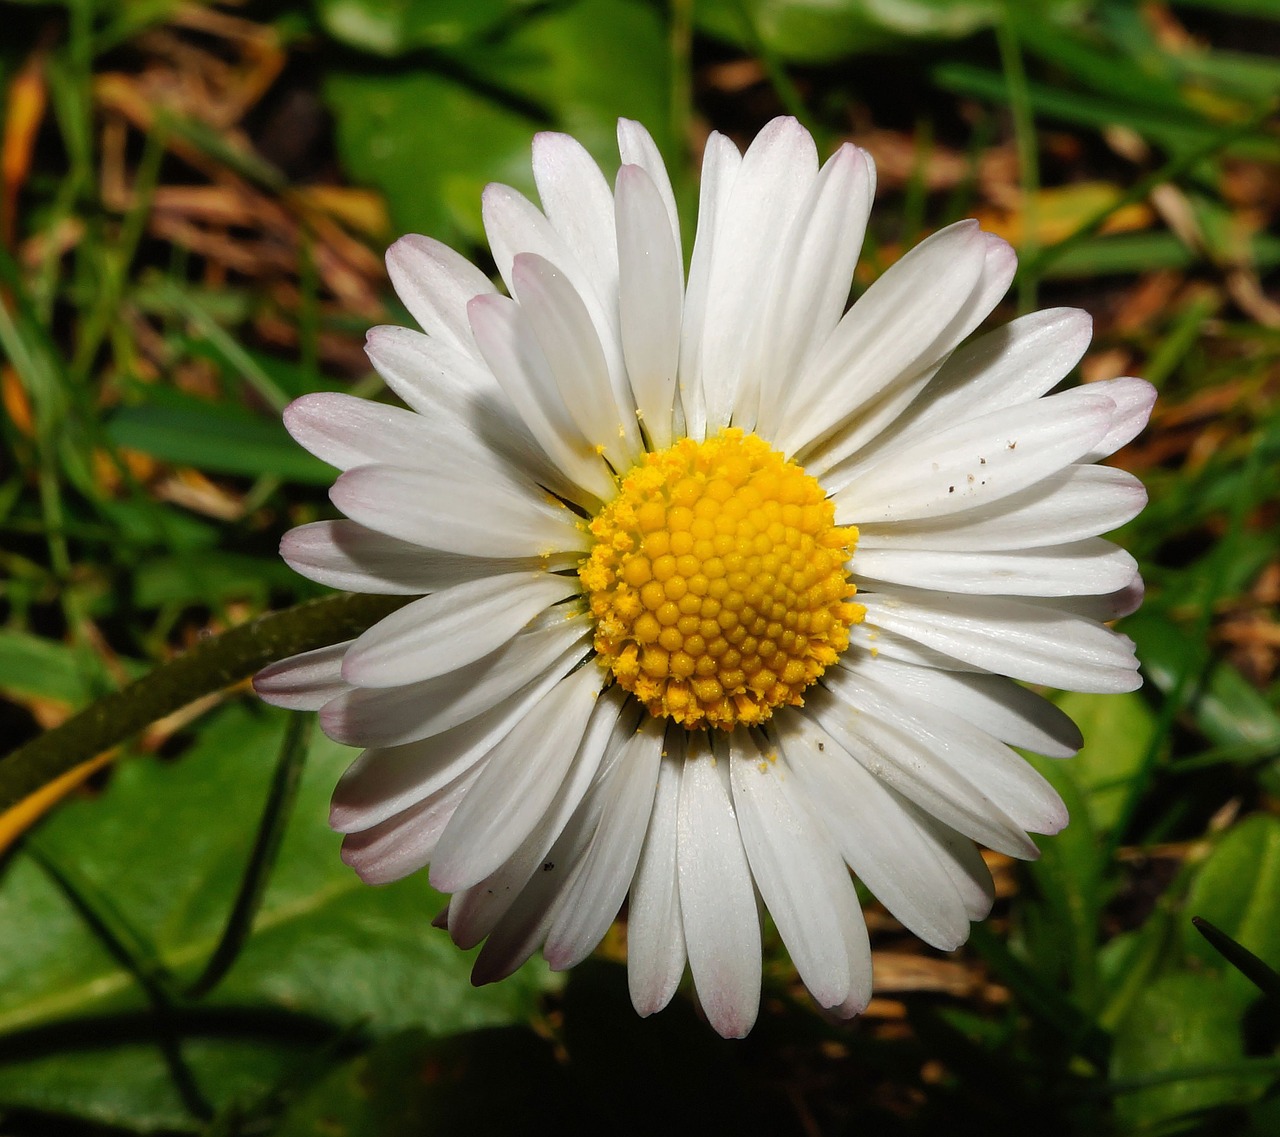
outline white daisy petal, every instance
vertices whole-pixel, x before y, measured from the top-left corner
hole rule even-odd
[[[903,807],[914,816],[921,833],[931,842],[941,864],[950,877],[965,907],[969,920],[974,921],[985,919],[989,915],[995,900],[995,886],[990,870],[974,842],[908,801],[902,800]]]
[[[619,118],[617,128],[618,147],[622,165],[637,166],[644,171],[657,189],[665,208],[679,265],[683,265],[681,230],[675,197],[668,172],[653,138],[642,124],[625,118]]]
[[[937,362],[955,345],[947,329],[965,310],[983,275],[987,245],[976,222],[960,222],[933,235],[897,262],[858,299],[822,347],[794,389],[782,413],[782,425],[774,440],[784,452],[792,453],[823,437],[860,407],[868,405],[891,386],[918,375]],[[929,329],[929,335],[921,336],[919,328]]]
[[[431,868],[432,886],[449,893],[473,885],[497,869],[524,842],[550,806],[581,743],[603,676],[598,667],[585,666],[558,683],[490,753],[476,782],[459,807],[437,846]]]
[[[666,1007],[677,990],[687,959],[678,883],[677,850],[677,818],[684,753],[683,739],[668,741],[667,753],[662,756],[648,828],[631,888],[627,921],[628,983],[633,1006],[640,1015],[646,1017]]]
[[[629,742],[610,778],[608,793],[598,827],[574,877],[557,902],[543,952],[552,970],[563,970],[578,964],[597,946],[618,912],[633,879],[652,808],[662,751],[664,729],[657,719],[648,718]]]
[[[799,715],[780,732],[781,745],[814,810],[836,842],[845,861],[884,906],[907,928],[939,950],[952,950],[967,939],[970,922],[961,896],[905,800],[865,769],[808,716]]]
[[[868,154],[846,142],[822,167],[777,257],[777,274],[788,286],[770,290],[765,301],[765,311],[753,330],[758,339],[749,364],[758,370],[761,395],[757,429],[769,434],[776,428],[779,409],[802,366],[836,326],[848,300],[849,284],[865,232],[875,189],[875,168]]]
[[[896,691],[959,715],[1003,742],[1052,757],[1069,758],[1084,742],[1073,721],[1054,704],[1003,676],[945,671],[882,657],[848,654],[842,658],[838,666],[856,681],[864,675]]]
[[[498,574],[531,570],[538,566],[563,567],[559,560],[530,557],[480,558],[440,552],[373,531],[348,519],[305,524],[287,532],[281,542],[280,555],[294,570],[313,581],[349,591],[397,595],[420,595]]]
[[[515,423],[511,405],[494,376],[479,356],[468,322],[467,333],[472,355],[449,342],[402,327],[376,326],[366,335],[366,353],[382,380],[412,409],[427,418],[443,414],[463,422],[474,431]]]
[[[1140,683],[1131,642],[1093,620],[1024,600],[938,594],[897,591],[892,595],[860,595],[867,608],[867,621],[987,670],[1002,673],[1026,682],[1040,683],[1073,690],[1116,693],[1135,689]]]
[[[335,392],[321,392],[301,396],[284,409],[284,424],[294,439],[317,457],[340,470],[376,463],[415,467],[426,456],[432,440],[425,418],[410,411]]]
[[[356,832],[373,827],[431,795],[479,763],[559,680],[555,673],[551,672],[537,677],[516,693],[468,720],[431,737],[406,744],[365,750],[340,778],[331,802],[330,826],[338,832]]]
[[[537,254],[519,254],[513,264],[512,275],[517,300],[525,313],[564,405],[584,438],[607,457],[616,470],[630,468],[641,449],[638,427],[629,392],[624,392],[627,402],[621,405],[612,392],[608,365],[584,302],[562,272]]]
[[[745,153],[721,215],[715,219],[717,234],[709,271],[709,282],[701,340],[701,379],[707,410],[708,431],[718,430],[744,411],[752,426],[759,401],[758,376],[746,370],[750,349],[748,332],[761,314],[762,282],[773,270],[777,235],[790,229],[818,173],[817,153],[812,138],[794,118],[777,118],[764,127]]]
[[[475,885],[454,894],[451,902],[447,927],[455,943],[466,950],[474,946],[489,934],[536,872],[554,872],[554,863],[545,858],[597,777],[607,749],[633,732],[630,714],[622,715],[624,701],[615,687],[597,700],[570,768],[550,805],[518,849],[497,869]]]
[[[502,916],[484,943],[473,968],[472,982],[478,985],[504,979],[525,962],[545,940],[558,898],[571,883],[581,866],[581,858],[589,846],[603,812],[609,783],[625,745],[615,734],[590,789],[546,855],[546,860]]]
[[[500,296],[478,298],[468,309],[479,348],[533,436],[565,475],[600,500],[606,500],[613,495],[613,483],[594,446],[572,420],[556,384],[556,380],[525,316],[516,302]]]
[[[836,495],[838,523],[847,524],[911,520],[953,514],[1010,496],[1074,462],[1107,433],[1115,404],[1104,395],[1089,396],[1085,391],[1072,391],[963,422],[884,457]]]
[[[362,687],[391,687],[433,678],[479,659],[504,644],[544,610],[578,591],[577,579],[539,571],[494,576],[455,586],[414,601],[379,621],[354,641],[343,661],[343,675],[349,682]]]
[[[1106,595],[1090,596],[1058,597],[1050,599],[1026,598],[1028,602],[1045,606],[1056,612],[1067,613],[1100,622],[1119,619],[1130,614],[1140,606],[1144,595],[1144,585],[1140,576],[1135,576],[1126,586]]]
[[[660,192],[647,173],[638,166],[624,165],[619,172],[617,184],[617,236],[620,267],[620,290],[621,342],[638,415],[655,449],[670,445],[674,426],[672,413],[679,358],[683,284],[679,245],[669,238],[661,219],[665,208]]]
[[[1056,308],[1028,314],[959,347],[936,373],[925,394],[895,427],[858,455],[859,462],[891,445],[899,446],[961,421],[1039,398],[1060,382],[1081,359],[1091,340],[1092,322],[1087,313],[1071,308]]]
[[[1105,593],[1124,587],[1137,573],[1137,564],[1127,552],[1097,537],[1069,544],[1009,552],[943,551],[903,548],[859,549],[852,560],[856,579],[926,589],[988,595],[1062,596]]]
[[[254,675],[253,684],[256,692],[265,702],[293,710],[320,710],[328,701],[350,690],[350,685],[341,677],[342,658],[352,641],[346,641],[296,655],[268,665]]]
[[[427,445],[456,465],[461,456],[470,464],[506,464],[569,499],[575,496],[573,485],[550,461],[479,354],[467,356],[441,341],[404,328],[380,327],[369,331],[365,352],[385,383],[423,419],[428,436]]]
[[[1021,826],[993,804],[989,797],[949,765],[936,759],[932,749],[935,739],[932,733],[910,722],[887,719],[863,708],[874,701],[868,698],[853,706],[847,698],[825,690],[810,695],[805,703],[819,724],[847,751],[875,776],[950,826],[997,851],[1024,859],[1035,859],[1038,851]]]
[[[480,766],[474,765],[428,796],[405,810],[368,829],[345,835],[342,845],[342,859],[367,884],[385,884],[402,878],[421,869],[430,861],[440,837],[452,816],[479,776]]]
[[[413,470],[389,466],[363,466],[347,471],[336,480],[329,494],[334,504],[353,521],[387,535],[441,551],[479,557],[542,556],[584,548],[587,539],[566,507],[514,481],[500,482],[495,477],[483,482],[438,471]],[[427,515],[421,507],[424,502],[432,502],[433,512]]]
[[[855,624],[850,630],[850,655],[863,654],[872,659],[884,658],[945,671],[979,672],[983,669],[906,637],[875,626],[867,622]],[[867,598],[865,594],[858,599],[863,600]]]
[[[724,239],[718,234],[741,167],[742,156],[732,142],[715,131],[708,138],[704,152],[699,204],[699,223],[690,260],[682,323],[679,368],[679,387],[687,436],[700,441],[707,432],[707,415],[702,374],[702,353],[708,318],[707,312],[711,294],[711,272],[718,246]]]
[[[393,746],[433,736],[483,713],[546,672],[570,667],[583,651],[582,639],[589,633],[589,622],[582,616],[567,620],[557,612],[543,619],[489,656],[438,678],[390,689],[353,689],[328,702],[319,714],[323,730],[336,741],[368,746]]]
[[[598,265],[583,263],[573,245],[529,200],[510,187],[493,184],[485,188],[482,201],[483,219],[497,268],[511,294],[515,296],[514,259],[522,253],[538,255],[563,272],[586,306],[609,367],[613,390],[619,395],[625,388],[625,376],[621,355],[617,305],[617,249],[612,252],[612,268],[602,275]],[[616,241],[610,205],[608,241]],[[474,313],[470,313],[473,331],[477,337]],[[602,177],[597,169],[594,176]]]
[[[1157,390],[1148,382],[1139,378],[1124,377],[1091,383],[1087,390],[1104,393],[1114,401],[1117,409],[1110,430],[1097,446],[1083,457],[1082,461],[1093,462],[1109,456],[1136,437],[1146,425],[1157,396]]]
[[[905,522],[859,525],[858,555],[874,550],[927,549],[966,552],[1020,550],[1067,544],[1108,532],[1128,522],[1140,512],[1148,498],[1144,487],[1133,475],[1118,469],[1088,465],[1071,465],[1022,491],[963,513],[963,524],[957,524],[951,515]]]
[[[466,313],[467,303],[475,296],[494,292],[493,285],[483,273],[454,250],[429,237],[410,235],[401,238],[389,248],[386,257],[387,269],[396,292],[420,327],[431,336],[440,338],[457,350],[473,357],[477,356]]]
[[[821,1007],[839,1006],[849,997],[855,978],[849,970],[851,940],[866,945],[866,928],[842,860],[824,830],[804,804],[786,759],[773,752],[765,756],[746,731],[737,731],[730,743],[730,772],[734,806],[753,878],[803,981]],[[870,977],[869,947],[864,976]]]
[[[761,982],[760,930],[749,864],[745,854],[728,783],[728,760],[691,746],[681,783],[677,820],[677,855],[679,890],[689,964],[700,1001],[713,1027],[724,1037],[744,1037],[757,1016]]]
[[[615,233],[613,198],[604,175],[584,147],[569,135],[553,132],[535,134],[533,142],[533,174],[545,215],[581,265],[592,277],[597,295],[608,304],[617,296],[618,252]]]
[[[870,404],[860,407],[852,417],[814,450],[806,454],[806,467],[834,489],[846,481],[839,471],[850,462],[858,462],[867,448],[882,435],[890,433],[901,417],[920,402],[921,393],[931,385],[949,350],[972,331],[991,310],[1007,289],[1016,269],[1016,257],[1005,241],[983,233],[983,264],[977,283],[930,351],[930,362],[904,380],[889,386]],[[941,354],[936,353],[939,346],[945,348]]]
[[[868,678],[866,670],[858,677],[842,669],[833,669],[823,682],[851,708],[884,721],[906,723],[905,732],[931,754],[933,769],[943,764],[977,789],[999,810],[1025,830],[1041,833],[1057,833],[1067,822],[1066,808],[1055,790],[1033,767],[990,733],[951,711]]]

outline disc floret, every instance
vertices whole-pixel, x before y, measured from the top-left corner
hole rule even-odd
[[[619,494],[589,522],[595,544],[578,571],[596,623],[594,644],[600,663],[655,716],[667,717],[689,729],[759,724],[781,706],[803,704],[802,694],[848,647],[850,626],[862,619],[866,609],[851,600],[856,591],[847,570],[857,539],[857,528],[835,526],[834,509],[818,482],[755,435],[732,427],[700,443],[686,437],[665,450],[647,454],[621,481]]]

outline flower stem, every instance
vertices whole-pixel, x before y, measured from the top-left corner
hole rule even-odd
[[[352,638],[386,615],[407,603],[412,597],[340,593],[267,615],[199,643],[193,649],[119,690],[98,700],[65,722],[17,749],[0,761],[0,811],[6,810],[55,778],[105,750],[122,743],[144,727],[195,700],[243,680],[274,660]]]

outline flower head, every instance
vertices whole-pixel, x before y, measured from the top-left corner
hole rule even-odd
[[[673,192],[653,141],[636,122],[619,123],[620,171],[613,189],[580,144],[561,134],[538,135],[533,160],[542,209],[503,185],[485,190],[484,223],[507,296],[460,256],[427,237],[404,237],[387,254],[393,283],[424,333],[386,326],[369,333],[368,356],[408,411],[336,394],[304,396],[286,411],[287,427],[306,448],[342,470],[330,495],[347,519],[303,526],[286,535],[281,552],[301,574],[342,589],[417,597],[354,640],[274,664],[257,677],[265,699],[319,713],[332,738],[366,748],[337,786],[331,815],[347,860],[366,881],[387,882],[424,867],[451,900],[442,919],[460,946],[480,945],[475,982],[503,978],[541,948],[553,968],[568,968],[592,951],[626,901],[629,974],[634,1006],[647,1015],[669,1002],[687,966],[712,1026],[725,1035],[744,1035],[755,1020],[760,990],[760,899],[815,1000],[841,1017],[858,1013],[871,997],[870,948],[850,869],[905,926],[939,949],[955,948],[991,906],[991,880],[974,842],[1020,858],[1037,855],[1027,832],[1055,833],[1068,819],[1059,796],[1011,747],[1066,757],[1081,741],[1071,720],[1023,683],[1105,693],[1139,685],[1131,643],[1104,623],[1135,608],[1143,590],[1133,558],[1099,536],[1138,514],[1146,494],[1130,474],[1095,465],[1142,429],[1154,398],[1149,384],[1126,378],[1051,394],[1090,341],[1089,317],[1069,308],[1040,312],[968,341],[1009,286],[1016,260],[1008,245],[967,221],[939,231],[901,259],[844,311],[875,185],[870,158],[845,144],[821,167],[810,135],[792,119],[775,119],[745,152],[713,134],[704,157],[699,224],[686,280]]]

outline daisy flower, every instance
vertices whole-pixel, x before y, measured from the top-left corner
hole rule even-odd
[[[703,160],[698,226],[686,276],[673,188],[651,137],[634,121],[619,122],[620,169],[613,187],[580,144],[561,133],[536,136],[532,164],[542,208],[502,184],[485,189],[483,219],[504,294],[459,254],[426,237],[404,237],[387,254],[392,283],[423,331],[378,327],[368,337],[369,359],[408,410],[337,394],[309,394],[286,409],[286,425],[300,444],[341,471],[330,496],[346,519],[303,525],[285,536],[281,554],[302,575],[339,589],[416,597],[354,640],[281,661],[256,677],[264,699],[318,712],[330,737],[364,749],[336,787],[331,814],[347,862],[369,883],[389,882],[423,868],[450,900],[439,920],[461,948],[479,946],[474,982],[502,979],[540,949],[555,970],[586,958],[626,904],[629,990],[642,1016],[663,1008],[688,970],[709,1021],[724,1036],[743,1036],[755,1022],[760,994],[763,907],[817,1004],[847,1018],[871,998],[871,955],[852,876],[930,946],[953,950],[992,905],[992,882],[974,842],[1018,858],[1037,856],[1028,832],[1054,834],[1068,821],[1060,797],[1011,747],[1068,757],[1082,742],[1072,721],[1024,683],[1093,692],[1126,692],[1140,685],[1131,642],[1105,625],[1141,601],[1135,560],[1099,536],[1136,516],[1146,496],[1131,474],[1096,465],[1143,428],[1154,397],[1150,385],[1129,377],[1050,394],[1087,348],[1090,318],[1071,308],[1042,311],[969,341],[1011,283],[1016,258],[1007,243],[964,221],[928,237],[845,308],[875,186],[870,157],[846,143],[821,166],[811,136],[792,118],[768,123],[745,152],[713,133]]]

